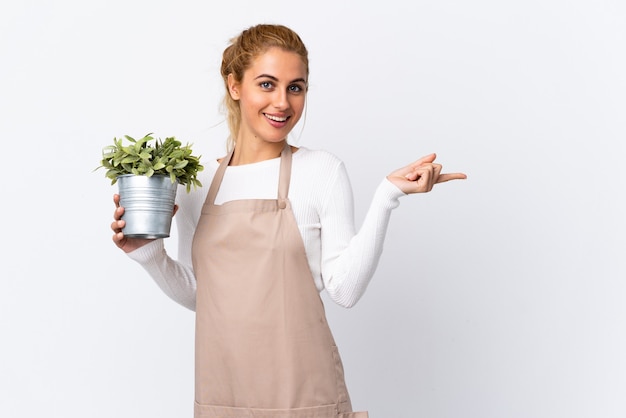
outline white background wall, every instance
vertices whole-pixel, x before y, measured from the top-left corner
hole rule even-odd
[[[0,257],[0,417],[191,417],[193,397],[193,314],[168,300],[143,271],[110,243],[113,188],[100,170],[94,173],[102,149],[115,136],[154,133],[189,141],[208,159],[222,154],[226,129],[218,107],[222,95],[218,67],[226,41],[247,26],[262,22],[287,24],[300,33],[310,50],[311,72],[307,119],[298,144],[332,151],[345,161],[353,184],[359,224],[376,185],[388,172],[434,150],[447,170],[467,172],[469,180],[441,185],[429,195],[405,197],[391,220],[384,256],[367,294],[352,311],[327,304],[331,324],[340,347],[355,408],[368,409],[372,418],[547,417],[626,417],[626,283],[624,178],[626,95],[626,3],[620,0],[528,0],[524,2],[441,0],[367,2],[317,1],[302,3],[275,0],[223,2],[181,0],[169,2],[140,0],[76,1],[12,1],[0,4],[0,136],[1,140],[3,247]]]

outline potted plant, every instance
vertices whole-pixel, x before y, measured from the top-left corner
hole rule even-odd
[[[111,180],[111,184],[118,184],[121,205],[125,209],[123,218],[126,222],[123,232],[127,237],[138,238],[161,238],[170,236],[171,222],[178,185],[184,185],[188,193],[194,188],[203,186],[197,178],[198,172],[203,170],[199,157],[193,155],[190,144],[184,145],[173,136],[162,140],[148,134],[138,140],[126,135],[122,138],[113,138],[113,145],[106,146],[103,150],[100,168],[107,169],[105,176]]]

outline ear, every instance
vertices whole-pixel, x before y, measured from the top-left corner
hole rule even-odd
[[[232,99],[235,100],[239,100],[240,96],[239,89],[239,84],[235,79],[234,75],[232,73],[228,75],[227,81],[229,93]]]

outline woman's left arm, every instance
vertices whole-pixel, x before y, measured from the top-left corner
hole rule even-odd
[[[321,236],[321,262],[322,276],[326,290],[333,301],[344,307],[352,307],[363,295],[377,267],[382,251],[392,210],[399,206],[399,198],[407,194],[429,192],[435,184],[455,179],[463,179],[467,177],[463,173],[441,174],[441,164],[435,164],[435,153],[419,159],[411,164],[394,171],[381,182],[377,188],[361,227],[357,233],[354,224],[354,211],[352,190],[344,164],[339,164],[332,186],[328,189],[329,196],[320,215],[320,221],[322,225]]]

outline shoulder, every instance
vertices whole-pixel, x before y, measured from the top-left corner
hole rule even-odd
[[[310,170],[320,174],[326,174],[335,173],[343,164],[342,160],[332,153],[328,151],[320,149],[312,149],[305,147],[301,147],[293,155],[293,167],[294,171],[304,170],[308,171]]]
[[[291,179],[293,187],[291,189],[293,197],[315,200],[321,202],[325,202],[331,191],[338,188],[346,192],[350,190],[349,180],[347,174],[343,161],[332,153],[325,150],[301,147],[293,155],[292,174]]]
[[[314,149],[302,146],[298,148],[297,152],[294,153],[294,158],[305,160],[326,160],[340,162],[341,160],[334,154],[326,150],[320,149]]]

